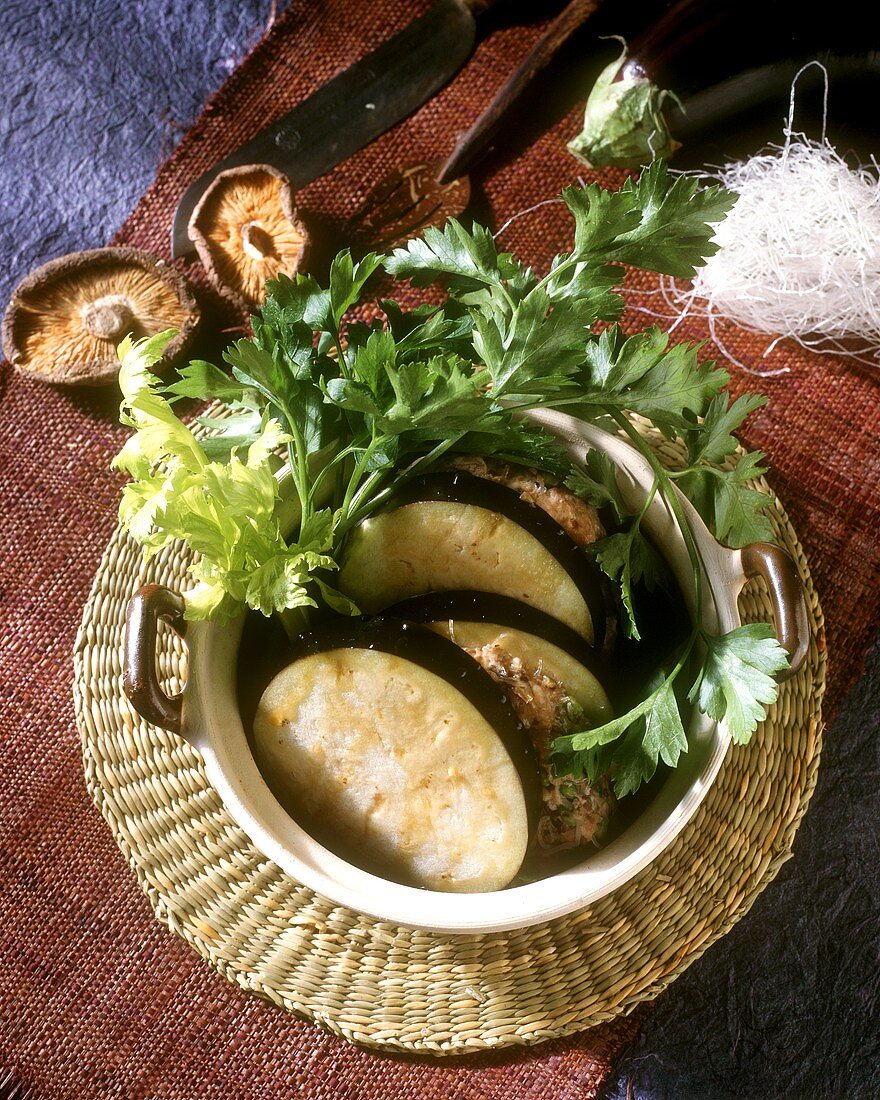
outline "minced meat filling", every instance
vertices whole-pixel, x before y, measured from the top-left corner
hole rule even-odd
[[[483,666],[495,680],[504,685],[523,726],[530,731],[548,731],[555,728],[566,696],[564,689],[554,680],[540,671],[529,674],[518,657],[513,656],[496,644],[490,644],[477,648],[465,648],[467,652]]]
[[[504,686],[522,724],[528,730],[541,764],[544,809],[537,828],[536,842],[543,851],[562,851],[593,841],[607,822],[615,802],[605,779],[596,787],[586,780],[556,775],[549,760],[550,745],[555,737],[571,731],[574,727],[571,715],[578,710],[559,683],[544,673],[541,667],[529,673],[519,659],[495,644],[465,649],[496,681]]]
[[[449,466],[506,486],[514,490],[527,502],[538,506],[553,518],[579,546],[587,546],[601,539],[606,534],[595,508],[563,486],[548,486],[542,476],[535,471],[499,462],[488,461],[480,456],[461,456],[452,460]]]

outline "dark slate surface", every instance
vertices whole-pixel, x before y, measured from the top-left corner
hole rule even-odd
[[[0,297],[4,305],[19,278],[36,265],[63,252],[105,245],[150,183],[158,167],[200,111],[207,97],[216,90],[262,35],[273,6],[268,0],[0,0],[0,104]]]
[[[880,645],[874,645],[863,679],[849,696],[826,736],[817,788],[795,841],[794,854],[744,919],[655,1002],[636,1048],[622,1058],[617,1079],[605,1100],[743,1100],[876,1100],[880,1095],[880,966],[880,889],[878,816],[880,812]]]
[[[697,1100],[880,1097],[880,1031],[877,1026],[880,856],[877,734],[880,727],[880,648],[875,650],[869,670],[829,732],[817,792],[797,840],[794,856],[748,916],[656,1002],[637,1048],[625,1055],[608,1095],[613,1100]],[[63,252],[101,245],[113,234],[202,105],[257,40],[271,15],[272,0],[54,0],[37,5],[23,0],[1,0],[0,5],[0,71],[4,73],[0,121],[0,298],[5,303],[16,281],[37,264]]]

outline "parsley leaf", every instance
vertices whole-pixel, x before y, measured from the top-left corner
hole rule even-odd
[[[606,453],[598,450],[589,450],[583,464],[573,465],[565,479],[565,485],[574,493],[598,508],[610,506],[619,522],[627,514],[620,501],[620,492],[617,481],[616,467]]]
[[[682,752],[687,752],[687,741],[678,706],[671,684],[667,680],[652,698],[652,704],[641,723],[631,727],[616,749],[614,756],[613,786],[616,795],[621,798],[634,792],[654,775],[660,758],[670,767],[675,767]]]
[[[524,420],[513,420],[505,416],[500,416],[497,422],[493,423],[491,432],[469,430],[450,450],[461,454],[491,457],[497,460],[535,468],[562,482],[571,470],[570,460],[556,440]]]
[[[270,414],[277,417],[291,434],[299,437],[309,452],[319,451],[336,429],[335,422],[329,422],[320,389],[315,385],[315,377],[321,378],[331,365],[326,356],[310,355],[308,363],[293,371],[256,340],[237,340],[223,356],[232,365],[234,377],[261,395]]]
[[[669,767],[675,767],[682,752],[687,752],[687,741],[672,685],[672,679],[661,676],[655,679],[652,689],[643,702],[625,714],[597,728],[557,738],[552,747],[554,754],[573,757],[564,762],[576,774],[584,774],[594,782],[610,769],[615,792],[619,798],[634,792],[644,782],[652,777],[661,758]]]
[[[748,486],[748,482],[766,472],[761,452],[750,452],[743,455],[731,469],[702,465],[690,466],[677,477],[677,484],[693,503],[716,537],[736,549],[756,541],[772,541],[774,534],[772,523],[765,513],[771,499],[764,493]]]
[[[344,250],[337,255],[331,263],[328,288],[322,288],[312,276],[299,274],[293,279],[282,273],[278,277],[267,282],[267,298],[261,309],[255,333],[264,326],[268,326],[280,338],[279,343],[281,348],[302,343],[299,337],[307,333],[309,345],[313,329],[330,333],[338,331],[346,311],[359,300],[366,283],[379,266],[382,259],[373,253],[369,253],[357,262],[353,261],[349,250]]]
[[[696,700],[701,710],[716,720],[725,722],[734,741],[739,744],[747,743],[757,726],[766,716],[766,707],[777,699],[778,687],[773,676],[788,667],[788,659],[768,623],[752,623],[737,628],[720,638],[707,637],[707,653],[701,670],[688,696],[691,702]]]
[[[376,332],[371,335],[353,360],[351,378],[331,378],[324,387],[326,400],[346,410],[364,415],[372,435],[417,438],[420,442],[445,439],[450,432],[463,432],[479,426],[487,411],[485,398],[475,384],[470,364],[453,355],[434,355],[429,358],[399,362],[397,348],[389,332]]]
[[[616,325],[605,331],[587,346],[581,396],[573,402],[575,411],[589,412],[590,406],[629,411],[647,417],[670,438],[694,428],[697,418],[703,415],[727,378],[726,373],[710,364],[700,364],[697,359],[698,346],[683,344],[669,346],[669,335],[654,327],[627,338]]]
[[[390,274],[409,279],[417,286],[425,286],[442,277],[446,279],[450,289],[461,294],[479,290],[487,285],[496,286],[515,274],[523,275],[523,268],[507,254],[498,254],[493,236],[487,228],[476,225],[469,232],[457,219],[449,219],[442,228],[428,227],[422,237],[411,240],[403,247],[395,249],[384,261],[385,268]]]
[[[648,589],[652,590],[667,583],[667,567],[651,543],[642,532],[637,516],[626,531],[612,534],[592,544],[589,549],[595,555],[600,566],[607,576],[619,584],[622,603],[626,614],[624,628],[628,636],[638,641],[641,637],[637,623],[633,591],[635,585],[643,580]]]
[[[672,177],[663,160],[656,160],[636,178],[629,178],[611,203],[605,200],[603,210],[591,209],[594,192],[589,188],[566,197],[570,207],[576,206],[582,221],[582,234],[592,233],[603,239],[603,250],[609,259],[680,278],[691,278],[707,259],[718,251],[718,244],[707,238],[707,226],[721,222],[734,205],[737,196],[716,185],[699,189],[698,180],[682,175]],[[615,236],[609,239],[609,225],[596,227],[598,219],[608,219]]]
[[[701,424],[685,432],[684,438],[688,448],[688,458],[691,466],[703,460],[708,463],[719,463],[736,450],[738,443],[731,433],[738,428],[749,415],[767,403],[767,398],[761,395],[744,394],[731,403],[729,392],[715,393],[706,411]]]
[[[548,292],[536,287],[518,303],[504,322],[478,313],[474,326],[474,349],[490,380],[493,398],[520,401],[537,398],[545,394],[557,395],[566,388],[583,361],[587,332],[577,302],[561,302],[550,311],[551,302]]]

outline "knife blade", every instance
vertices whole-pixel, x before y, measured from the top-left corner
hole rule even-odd
[[[195,251],[187,231],[190,216],[205,190],[221,171],[246,164],[269,163],[286,174],[294,188],[302,187],[326,172],[402,120],[442,88],[460,68],[472,50],[476,34],[475,15],[487,9],[494,0],[437,0],[433,7],[379,47],[319,88],[316,92],[221,161],[187,188],[175,212],[171,236],[172,254],[175,259]]]

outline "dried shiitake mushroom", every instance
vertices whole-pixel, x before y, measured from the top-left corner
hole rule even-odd
[[[119,366],[115,346],[128,334],[137,339],[175,327],[180,333],[167,347],[157,370],[169,367],[188,347],[198,327],[200,311],[187,283],[175,269],[149,252],[127,248],[105,248],[70,254],[51,261],[30,273],[17,287],[4,316],[2,337],[5,356],[16,368],[41,380],[55,383],[97,385],[115,381]]]
[[[222,294],[243,309],[254,308],[263,300],[266,281],[282,272],[291,275],[302,269],[307,261],[310,243],[307,232],[294,209],[292,186],[283,174],[269,165],[250,165],[230,169],[219,174],[207,190],[194,210],[188,226],[188,233],[213,283]]]

